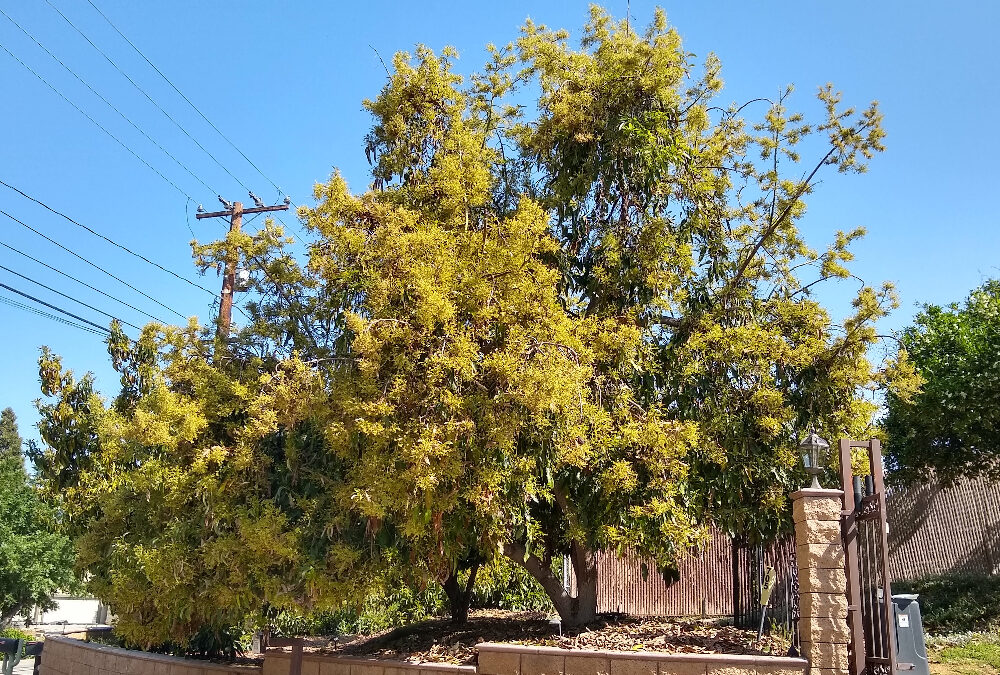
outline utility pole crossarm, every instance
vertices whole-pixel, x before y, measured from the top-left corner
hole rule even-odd
[[[290,209],[288,205],[274,205],[276,206],[255,207],[242,209],[242,214],[252,214],[264,212],[282,211]],[[200,220],[205,218],[224,217],[233,215],[233,210],[227,210],[218,212],[202,213],[196,214],[196,218]]]
[[[228,338],[231,326],[231,318],[233,302],[233,295],[236,290],[236,272],[238,260],[238,252],[230,252],[227,256],[220,298],[220,307],[218,316],[216,338],[223,343]],[[196,214],[197,219],[224,217],[230,217],[230,233],[241,231],[243,214],[249,214],[288,210],[289,204],[269,206],[260,206],[244,209],[241,202],[228,203],[219,196],[220,201],[229,208],[224,211]]]

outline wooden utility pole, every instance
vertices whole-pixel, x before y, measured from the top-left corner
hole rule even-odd
[[[230,331],[233,300],[233,295],[236,289],[236,272],[238,260],[238,252],[227,250],[225,268],[222,285],[216,337],[222,340],[227,339]],[[224,211],[196,214],[197,219],[224,217],[228,216],[230,220],[230,233],[241,231],[243,215],[257,213],[288,210],[288,204],[269,206],[260,206],[244,209],[242,203],[238,201],[234,202],[230,205],[219,197],[220,201],[229,207]]]
[[[217,324],[217,338],[224,340],[228,337],[231,325],[232,308],[238,255],[236,251],[227,248],[227,252],[220,299],[220,306]],[[243,203],[236,201],[231,212],[230,225],[230,234],[240,231],[242,225]]]

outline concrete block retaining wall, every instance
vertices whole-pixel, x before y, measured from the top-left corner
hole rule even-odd
[[[129,650],[92,643],[66,637],[50,636],[45,639],[40,668],[40,675],[260,675],[261,668],[254,666],[235,666]]]
[[[801,675],[807,672],[808,664],[804,659],[780,657],[713,654],[676,654],[652,652],[630,652],[571,650],[552,647],[535,647],[512,644],[486,643],[478,645],[479,655],[478,675]]]
[[[479,644],[478,666],[463,666],[439,663],[420,663],[304,653],[300,675],[802,675],[808,671],[807,661],[797,658],[708,654],[673,654],[653,652],[626,652],[579,650],[494,643]],[[50,637],[45,642],[40,675],[290,675],[291,653],[272,651],[265,655],[263,666],[232,666],[115,648],[63,637]]]
[[[303,653],[301,675],[476,675],[478,669],[474,666],[464,666],[442,663],[412,663],[382,659],[351,657]],[[262,675],[290,675],[291,653],[271,651],[265,655]]]

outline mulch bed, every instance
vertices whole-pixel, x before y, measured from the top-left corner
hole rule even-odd
[[[476,657],[475,645],[481,642],[504,642],[536,646],[549,646],[570,649],[593,649],[623,651],[657,651],[673,653],[709,653],[771,655],[787,655],[789,647],[788,640],[779,635],[765,636],[758,643],[755,631],[741,629],[710,619],[647,618],[606,616],[587,626],[562,630],[544,614],[482,611],[472,613],[467,624],[455,626],[446,619],[428,621],[369,636],[364,636],[347,643],[322,640],[311,641],[315,650],[325,653],[382,658],[415,662],[444,662],[458,664],[473,664]]]

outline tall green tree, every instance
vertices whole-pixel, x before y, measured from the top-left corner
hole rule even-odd
[[[39,499],[29,481],[25,471],[22,444],[13,410],[7,407],[0,414],[0,627],[5,627],[18,615],[28,616],[33,608],[49,609],[53,607],[52,596],[57,590],[70,588],[74,580],[72,572],[72,548],[68,539],[54,531],[55,525],[51,509]]]
[[[221,624],[262,606],[322,606],[358,593],[366,576],[442,582],[460,619],[478,566],[502,555],[537,579],[566,623],[585,623],[596,615],[596,552],[629,548],[651,557],[665,574],[714,524],[747,539],[763,540],[789,524],[786,494],[800,483],[794,444],[809,426],[830,437],[868,434],[876,408],[868,390],[890,384],[903,396],[913,383],[904,358],[876,366],[867,359],[878,319],[896,305],[891,286],[860,288],[849,318],[838,326],[811,293],[818,283],[849,278],[850,245],[863,231],[831,233],[826,247],[811,248],[798,230],[810,194],[825,171],[860,173],[883,145],[879,108],[846,109],[831,86],[818,90],[822,115],[815,124],[788,110],[790,90],[770,101],[720,107],[721,66],[711,55],[699,69],[660,11],[642,34],[594,7],[578,47],[564,33],[527,22],[516,42],[491,50],[491,61],[467,82],[456,71],[453,50],[397,54],[383,91],[365,104],[374,120],[365,145],[374,183],[355,193],[338,174],[315,189],[316,206],[298,211],[313,238],[302,265],[291,255],[283,231],[272,224],[193,249],[202,270],[237,255],[253,266],[251,323],[229,343],[216,345],[199,329],[148,328],[135,344],[116,333],[109,348],[122,377],[122,395],[109,404],[94,397],[87,378],[76,381],[51,354],[42,354],[43,436],[50,447],[38,461],[46,484],[65,493],[65,507],[79,527],[81,559],[136,640],[183,638],[201,625]],[[567,592],[553,562],[567,555],[576,581]]]
[[[832,437],[870,433],[876,405],[866,391],[891,381],[904,394],[913,382],[904,360],[875,367],[866,356],[877,339],[874,323],[896,304],[891,286],[861,288],[852,315],[839,327],[811,294],[817,283],[849,278],[850,245],[863,231],[835,232],[823,251],[809,247],[797,228],[823,170],[859,174],[884,146],[879,108],[847,109],[831,86],[818,90],[824,116],[814,125],[787,109],[790,90],[767,102],[759,121],[745,119],[745,106],[712,106],[722,86],[718,61],[709,56],[700,74],[661,12],[641,35],[596,7],[576,49],[566,33],[527,23],[516,43],[492,50],[492,61],[468,85],[453,71],[453,51],[396,55],[394,71],[379,97],[366,103],[375,120],[365,146],[375,180],[371,190],[354,196],[338,176],[315,191],[319,206],[301,212],[317,239],[304,269],[291,262],[272,234],[200,248],[202,266],[216,265],[232,244],[274,262],[259,279],[258,324],[288,331],[279,344],[296,346],[288,376],[271,381],[276,393],[261,409],[270,434],[282,420],[316,419],[339,456],[358,465],[350,472],[352,505],[380,524],[389,523],[446,570],[469,550],[502,552],[537,578],[566,622],[586,622],[596,611],[595,551],[631,547],[655,558],[665,572],[713,523],[747,539],[765,539],[787,524],[787,494],[797,483],[795,438],[811,426]],[[577,593],[564,591],[551,562],[570,555]],[[540,92],[534,117],[514,103],[525,90]]]
[[[923,480],[933,476],[946,484],[963,477],[1000,477],[1000,408],[998,396],[998,379],[1000,375],[1000,281],[990,280],[972,292],[964,302],[944,306],[926,305],[900,336],[900,350],[905,350],[924,382],[922,390],[908,400],[890,393],[887,399],[888,412],[884,424],[886,435],[886,459],[892,476],[903,481]]]
[[[0,414],[0,461],[21,458],[22,454],[23,442],[19,434],[14,410],[8,407],[3,410]]]

